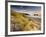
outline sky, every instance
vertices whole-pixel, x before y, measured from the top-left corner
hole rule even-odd
[[[30,14],[39,13],[41,13],[41,6],[23,6],[15,5],[11,5],[11,9],[14,11],[18,12],[22,12],[25,13],[26,12]]]
[[[26,10],[31,11],[29,10],[33,11],[37,11],[41,10],[41,7],[39,6],[23,6],[11,5],[11,7],[17,10]]]

